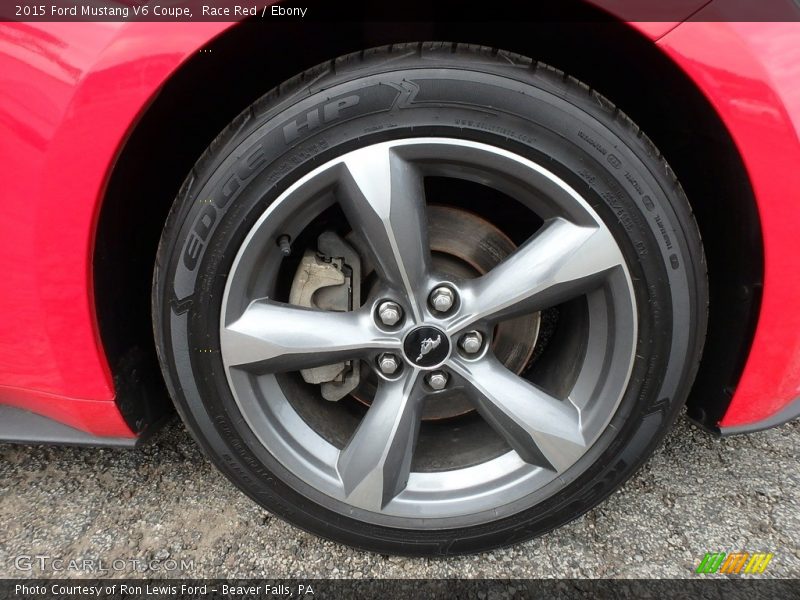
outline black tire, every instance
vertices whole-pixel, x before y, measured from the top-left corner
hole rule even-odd
[[[671,169],[647,137],[609,101],[579,82],[554,69],[521,56],[487,48],[445,43],[417,43],[379,48],[339,58],[305,72],[266,94],[223,131],[190,172],[173,206],[161,239],[154,278],[153,319],[161,364],[170,392],[186,425],[217,467],[257,503],[304,530],[353,546],[382,553],[413,555],[442,555],[477,552],[535,537],[580,516],[618,488],[651,454],[677,416],[693,381],[705,337],[708,292],[701,240],[687,200]],[[639,326],[636,354],[628,384],[611,424],[577,464],[570,483],[526,509],[465,527],[422,529],[386,526],[355,519],[310,499],[302,484],[263,448],[241,415],[231,393],[219,353],[220,306],[227,275],[242,240],[266,207],[296,179],[338,154],[375,141],[422,135],[450,136],[493,144],[540,162],[578,190],[611,229],[625,257],[634,283]],[[307,115],[318,110],[320,119],[309,121]],[[249,149],[256,143],[260,149],[257,159]]]

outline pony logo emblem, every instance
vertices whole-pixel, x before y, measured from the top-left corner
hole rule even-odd
[[[441,335],[437,335],[435,339],[431,338],[427,338],[423,340],[420,346],[420,353],[416,360],[418,362],[426,355],[436,348],[441,344],[442,339]]]
[[[444,331],[433,326],[423,325],[411,331],[406,337],[403,343],[403,350],[405,355],[410,362],[421,368],[433,368],[446,360],[450,352],[450,342]]]

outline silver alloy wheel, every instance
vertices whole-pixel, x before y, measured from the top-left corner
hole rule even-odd
[[[380,143],[354,150],[311,171],[282,193],[263,214],[243,241],[229,274],[222,303],[220,345],[229,385],[245,420],[261,443],[293,477],[290,485],[316,502],[361,520],[398,527],[433,528],[470,525],[494,519],[534,505],[576,477],[580,471],[578,462],[609,424],[627,386],[635,352],[637,329],[635,301],[630,275],[614,237],[591,206],[563,180],[534,162],[496,146],[450,138],[414,138]],[[493,187],[516,199],[544,220],[544,225],[513,254],[483,276],[454,282],[433,271],[427,238],[423,177],[432,175],[464,179]],[[362,306],[350,312],[315,311],[275,301],[277,276],[283,254],[275,241],[283,234],[295,239],[323,211],[337,203],[372,255],[381,282]],[[498,322],[552,307],[579,297],[585,298],[587,317],[583,361],[567,395],[560,398],[505,368],[491,353],[491,337]],[[410,470],[423,402],[439,393],[425,384],[425,375],[434,368],[449,374],[448,388],[458,386],[466,392],[484,420],[505,439],[511,450],[480,464],[435,473]],[[380,381],[375,398],[349,442],[340,449],[309,426],[293,408],[279,380],[280,374],[358,358],[372,366]],[[429,364],[405,342],[423,327],[441,338],[440,359]],[[388,297],[400,304],[406,316],[400,328],[386,328],[375,317],[378,305]],[[430,308],[429,293],[443,284],[455,291],[455,306],[445,314]],[[460,353],[458,340],[467,332],[479,331],[486,342],[479,353]],[[384,375],[377,366],[377,357],[387,352],[402,357],[405,365],[394,374]]]

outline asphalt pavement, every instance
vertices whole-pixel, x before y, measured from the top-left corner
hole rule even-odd
[[[227,577],[477,578],[692,577],[705,552],[774,552],[764,576],[800,578],[800,469],[800,420],[770,431],[718,440],[681,419],[651,460],[625,486],[597,508],[563,528],[530,542],[483,554],[445,559],[408,559],[361,552],[307,534],[274,517],[248,499],[213,468],[177,419],[156,435],[152,443],[134,451],[67,447],[0,445],[0,577]]]

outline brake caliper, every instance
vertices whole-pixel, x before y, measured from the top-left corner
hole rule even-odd
[[[357,252],[333,232],[324,232],[317,239],[317,252],[310,249],[305,251],[293,280],[289,298],[290,303],[297,305],[316,309],[343,312],[352,310],[361,306],[361,261]],[[360,383],[360,360],[342,362],[300,371],[306,383],[320,385],[323,398],[330,401],[338,401],[354,390]]]

